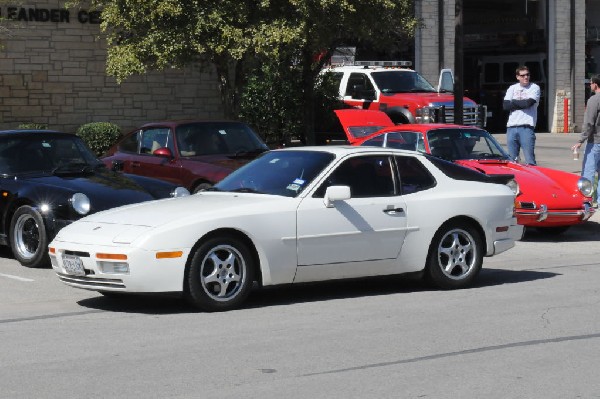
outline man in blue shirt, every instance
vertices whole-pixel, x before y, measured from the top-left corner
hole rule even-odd
[[[582,176],[594,183],[596,171],[600,174],[600,90],[600,75],[593,75],[590,79],[590,87],[594,94],[589,99],[586,105],[586,109],[584,115],[583,130],[577,143],[570,148],[574,151],[578,151],[585,141],[586,142],[582,164]],[[597,205],[597,189],[593,195]]]
[[[540,99],[540,89],[537,84],[530,82],[530,74],[529,69],[525,66],[521,66],[516,69],[516,75],[517,83],[509,87],[504,98],[503,105],[503,109],[510,112],[507,124],[507,145],[511,159],[517,161],[519,157],[519,153],[522,147],[526,164],[536,165],[534,150],[536,137],[534,130],[537,120],[537,109]]]

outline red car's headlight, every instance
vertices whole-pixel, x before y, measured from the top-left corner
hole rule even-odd
[[[582,195],[589,197],[592,195],[593,189],[593,185],[591,181],[586,178],[582,177],[577,181],[577,186]]]

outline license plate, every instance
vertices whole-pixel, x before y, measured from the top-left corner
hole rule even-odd
[[[85,273],[83,266],[83,262],[81,260],[78,256],[68,255],[64,255],[62,259],[64,268],[67,274],[83,276]]]

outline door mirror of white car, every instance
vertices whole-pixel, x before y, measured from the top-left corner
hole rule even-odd
[[[331,186],[327,188],[324,197],[324,202],[325,206],[329,208],[334,207],[334,202],[337,201],[346,200],[351,198],[351,192],[349,186]]]
[[[451,69],[442,69],[440,73],[440,75],[438,85],[438,92],[453,92],[454,90],[454,81],[453,74]]]

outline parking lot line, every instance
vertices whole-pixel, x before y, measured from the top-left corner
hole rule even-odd
[[[21,277],[7,274],[4,274],[0,273],[0,276],[16,280],[26,282],[32,282],[36,280]]]

